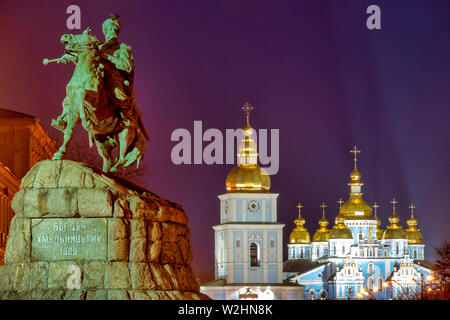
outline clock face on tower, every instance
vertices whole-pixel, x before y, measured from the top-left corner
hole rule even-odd
[[[259,205],[257,201],[255,200],[251,200],[250,202],[249,200],[248,210],[253,213],[258,211],[259,209]]]

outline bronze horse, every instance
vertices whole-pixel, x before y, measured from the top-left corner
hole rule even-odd
[[[64,132],[64,142],[52,159],[61,159],[66,151],[68,145],[80,121],[83,127],[89,134],[89,146],[95,141],[98,151],[103,160],[103,172],[114,172],[135,162],[138,167],[145,151],[145,141],[148,137],[140,117],[140,114],[134,101],[134,94],[132,86],[128,81],[118,78],[129,86],[130,100],[126,107],[111,93],[115,88],[107,87],[106,83],[113,83],[118,79],[112,68],[104,67],[108,65],[101,57],[99,50],[100,41],[87,28],[82,34],[65,34],[60,38],[65,47],[66,55],[70,55],[75,67],[73,74],[66,88],[66,96],[63,102],[63,112],[57,119],[52,121],[52,126]],[[117,145],[118,149],[117,157],[113,160],[112,151]],[[123,107],[132,108],[127,111],[128,117],[123,117]],[[52,60],[44,59],[44,64],[55,61],[61,62],[61,58]],[[116,77],[113,81],[109,81],[111,77]]]

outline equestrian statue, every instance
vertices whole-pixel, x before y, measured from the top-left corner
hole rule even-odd
[[[134,163],[138,166],[145,152],[146,142],[149,138],[144,126],[135,100],[134,89],[134,61],[130,46],[117,42],[121,26],[117,15],[112,15],[103,23],[102,28],[105,38],[104,42],[97,39],[88,28],[80,34],[65,34],[60,38],[66,52],[60,59],[44,59],[44,65],[54,62],[67,64],[72,63],[76,66],[72,76],[66,87],[66,96],[62,103],[63,110],[61,115],[56,119],[52,120],[52,126],[64,133],[64,140],[58,151],[54,155],[53,160],[62,159],[77,127],[80,122],[89,135],[89,147],[95,142],[99,154],[103,160],[103,172],[115,172]],[[112,153],[117,146],[117,152]]]

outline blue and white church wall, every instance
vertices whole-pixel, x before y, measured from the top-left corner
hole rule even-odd
[[[408,240],[406,239],[383,239],[381,244],[384,244],[384,248],[386,249],[387,255],[389,257],[398,258],[402,258],[406,255],[404,254],[409,254],[408,245]]]
[[[321,258],[321,257],[328,256],[329,252],[328,253],[329,247],[328,242],[312,242],[311,245],[311,259],[314,260]]]
[[[409,255],[412,259],[419,260],[423,260],[425,259],[424,254],[424,249],[425,245],[421,244],[413,244],[415,245],[408,244],[408,249]]]
[[[352,246],[354,245],[354,240],[352,239],[330,239],[329,242],[329,257],[331,258],[335,257],[344,258],[349,254],[350,254]]]
[[[328,291],[327,280],[329,276],[330,267],[329,269],[328,267],[329,264],[324,264],[301,274],[290,274],[285,272],[284,274],[288,281],[299,284],[304,286],[304,300],[319,299],[324,293],[327,297]]]
[[[311,245],[307,244],[288,244],[288,259],[311,259]]]
[[[357,244],[359,240],[370,239],[376,239],[376,233],[377,221],[375,220],[369,220],[365,219],[367,220],[345,220],[345,225],[349,228],[352,233],[353,238],[354,240],[354,244]]]
[[[228,193],[219,196],[220,202],[220,224],[229,223],[272,223],[277,222],[277,200],[278,194],[270,193]]]

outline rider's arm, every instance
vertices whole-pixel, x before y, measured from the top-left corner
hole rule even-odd
[[[60,62],[66,64],[70,63],[71,62],[75,64],[77,63],[77,57],[73,55],[68,54],[64,54],[60,59],[58,63]]]
[[[109,55],[108,54],[107,59],[113,63],[118,69],[123,70],[129,73],[131,72],[134,66],[134,61],[131,52],[131,47],[127,45],[121,43],[120,48],[120,49],[115,52],[114,55]]]

